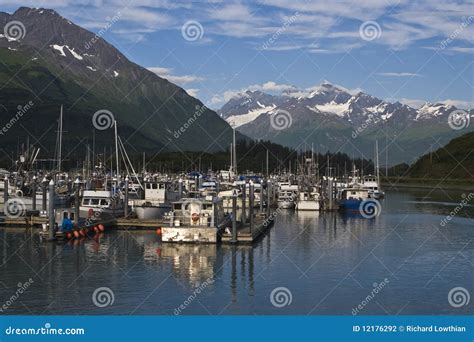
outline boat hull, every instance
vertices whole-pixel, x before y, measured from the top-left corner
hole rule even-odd
[[[296,210],[301,211],[318,211],[320,210],[320,206],[319,201],[298,201],[296,205]]]
[[[162,218],[165,213],[171,210],[171,206],[139,206],[134,208],[135,212],[137,216],[140,220],[149,220],[158,219]]]

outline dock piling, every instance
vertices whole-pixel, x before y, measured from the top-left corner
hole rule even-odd
[[[241,218],[242,224],[245,224],[247,220],[246,219],[246,184],[244,183],[242,187],[242,211]]]
[[[45,176],[42,181],[42,186],[43,184],[42,191],[42,211],[45,213],[47,209],[46,205],[47,203],[47,186],[48,182]]]
[[[8,195],[9,181],[7,177],[6,177],[4,181],[4,194],[3,192],[4,200],[4,204],[5,206],[8,200],[8,197],[9,193]]]
[[[252,181],[250,181],[249,184],[249,220],[250,234],[252,234],[254,226],[254,185]]]
[[[124,217],[127,218],[128,216],[128,205],[129,191],[128,187],[129,183],[129,180],[128,175],[125,180],[125,187],[124,204]]]
[[[32,185],[32,210],[35,211],[36,211],[36,190],[37,186],[36,179],[37,181],[36,176],[33,176]]]
[[[237,243],[238,242],[237,237],[237,193],[235,189],[232,196],[232,240],[229,242],[233,243]]]
[[[55,225],[54,204],[54,181],[52,178],[49,184],[49,204],[48,208],[49,228],[49,240],[51,241],[55,239]]]
[[[76,178],[75,183],[74,181],[75,189],[75,202],[74,221],[74,226],[77,227],[78,227],[79,223],[79,217],[80,199],[80,195],[79,197],[80,189],[80,183],[79,178]]]

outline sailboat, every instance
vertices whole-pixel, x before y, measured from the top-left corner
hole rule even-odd
[[[375,148],[375,176],[370,175],[364,176],[362,184],[364,188],[368,190],[369,197],[375,199],[380,199],[384,197],[385,193],[381,190],[380,185],[379,164],[378,141],[376,141]]]

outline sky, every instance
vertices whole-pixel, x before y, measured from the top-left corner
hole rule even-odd
[[[400,101],[418,108],[425,102],[444,102],[463,108],[474,108],[474,73],[473,66],[474,46],[474,1],[355,0],[309,1],[302,0],[206,1],[138,0],[0,0],[0,11],[12,12],[21,6],[53,9],[80,26],[97,33],[116,47],[132,61],[177,84],[211,108],[217,109],[238,92],[250,89],[276,94],[288,89],[310,89],[324,82],[329,82],[353,91],[362,91],[389,101]]]

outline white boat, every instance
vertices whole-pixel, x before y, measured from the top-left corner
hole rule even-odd
[[[111,219],[111,218],[123,216],[124,212],[124,204],[121,192],[114,190],[84,190],[82,200],[80,206],[80,218],[89,218],[93,217],[97,219]]]
[[[171,202],[179,200],[179,191],[171,186],[174,185],[169,181],[149,181],[144,184],[145,190],[144,199],[134,200],[131,203],[138,218],[142,220],[148,220],[159,219],[167,212],[171,210]]]
[[[319,211],[320,209],[320,195],[316,188],[312,187],[310,190],[302,191],[300,191],[295,207],[296,210],[301,211]]]
[[[205,198],[184,198],[179,201],[172,203],[172,211],[168,214],[169,225],[161,228],[163,242],[186,242],[217,243],[224,229],[230,225],[230,216],[225,215],[222,204],[222,200],[216,197],[209,197]]]

